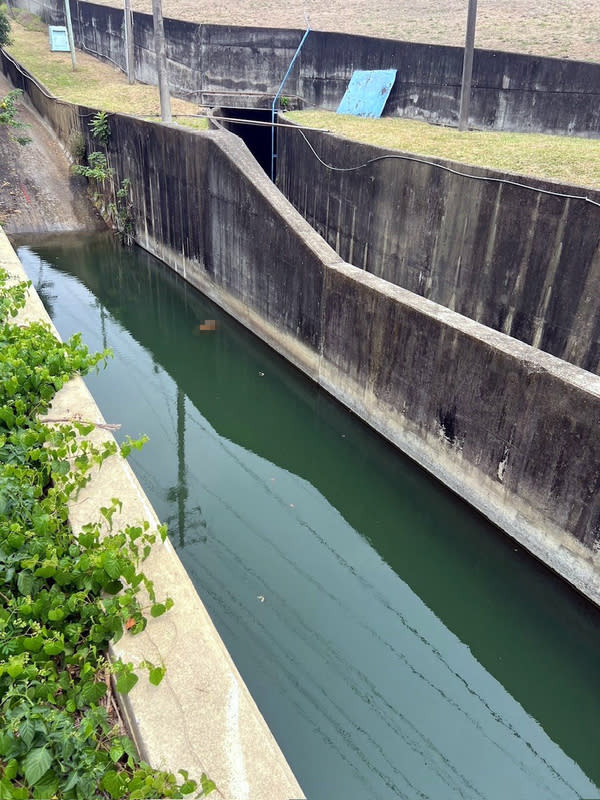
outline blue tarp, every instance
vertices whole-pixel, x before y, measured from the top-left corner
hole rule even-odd
[[[384,70],[366,71],[357,70],[353,74],[345,94],[337,110],[337,114],[345,114],[375,118],[380,118],[396,77],[397,69]]]

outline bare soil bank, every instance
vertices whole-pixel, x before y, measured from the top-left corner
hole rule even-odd
[[[374,3],[363,0],[302,0],[292,3],[282,0],[163,0],[163,14],[167,16],[196,22],[237,25],[304,28],[307,13],[313,29],[450,45],[463,45],[468,0],[397,0]],[[476,47],[580,60],[600,61],[600,0],[479,0],[476,39]],[[132,0],[132,9],[152,14],[150,0]],[[122,7],[118,0],[94,0],[100,3]]]
[[[69,163],[56,138],[26,104],[20,103],[19,117],[29,127],[19,132],[32,140],[24,146],[19,144],[10,137],[10,130],[4,125],[0,130],[0,223],[7,233],[21,233],[72,230],[92,230],[102,228],[104,224],[87,200],[85,179],[72,176]],[[12,88],[4,76],[0,74],[0,97]]]

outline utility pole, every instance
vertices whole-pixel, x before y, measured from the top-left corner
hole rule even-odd
[[[124,0],[124,24],[125,38],[126,64],[128,80],[129,84],[135,84],[135,54],[133,33],[132,18],[130,0]]]
[[[465,131],[468,126],[469,110],[471,94],[474,45],[476,23],[477,5],[477,0],[469,0],[464,55],[459,117],[459,123],[458,127],[459,131]]]
[[[162,122],[172,122],[167,66],[165,51],[164,26],[162,12],[162,7],[161,0],[152,0],[156,60]]]
[[[67,30],[72,62],[72,69],[75,70],[76,68],[76,60],[74,39],[72,25],[70,9],[70,0],[64,0],[66,21],[67,23]]]

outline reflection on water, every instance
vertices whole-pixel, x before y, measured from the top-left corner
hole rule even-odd
[[[242,674],[310,800],[388,798],[598,798],[600,777],[597,737],[600,716],[598,614],[527,555],[214,306],[140,250],[122,251],[108,237],[62,239],[24,244],[18,252],[64,337],[79,329],[92,348],[112,347],[116,356],[106,372],[87,380],[108,422],[122,422],[121,435],[148,433],[151,441],[132,463],[159,515],[169,522],[171,538]],[[197,331],[206,319],[216,319],[216,330]]]

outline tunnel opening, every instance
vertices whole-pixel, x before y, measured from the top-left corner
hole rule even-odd
[[[271,170],[272,137],[271,130],[271,109],[263,109],[222,107],[214,110],[214,114],[221,125],[241,138],[266,173],[270,176]]]

